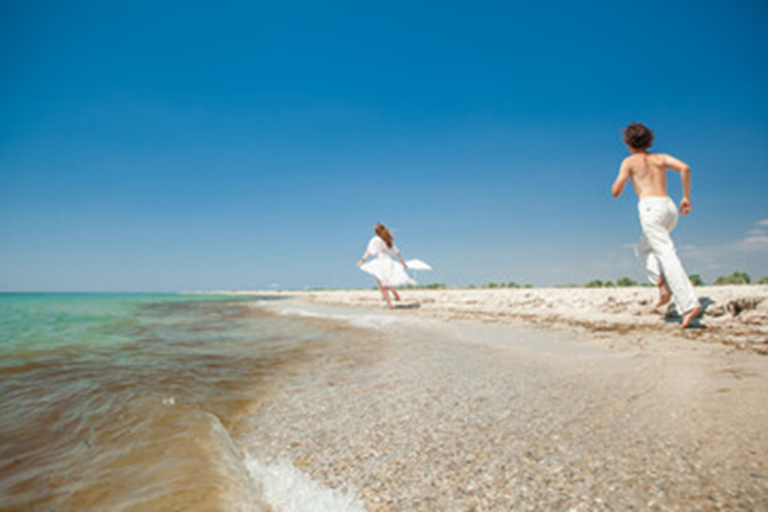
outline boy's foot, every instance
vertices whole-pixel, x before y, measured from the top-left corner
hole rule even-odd
[[[700,314],[701,310],[701,306],[697,306],[691,310],[683,315],[682,328],[686,328],[690,326],[691,322]]]
[[[658,283],[659,291],[659,299],[657,303],[657,307],[661,307],[665,305],[671,301],[672,295],[671,291],[664,279],[663,279]]]

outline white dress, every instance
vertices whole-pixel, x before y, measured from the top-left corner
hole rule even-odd
[[[414,285],[417,283],[408,276],[402,264],[397,259],[397,248],[393,246],[392,248],[387,247],[386,243],[379,236],[374,236],[368,244],[367,253],[374,257],[372,260],[362,265],[361,269],[379,279],[383,286],[391,287],[407,285]]]

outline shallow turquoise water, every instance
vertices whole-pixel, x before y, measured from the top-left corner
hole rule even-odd
[[[342,335],[315,322],[266,313],[251,305],[264,297],[162,294],[1,294],[0,305],[0,510],[230,510],[233,503],[248,510],[260,508],[231,432],[238,427],[238,415],[252,409],[272,381],[307,356],[308,350]]]
[[[250,299],[233,299],[227,296],[162,294],[0,294],[0,354],[7,356],[17,352],[24,352],[80,345],[103,346],[132,341],[136,331],[131,331],[131,326],[138,330],[146,321],[142,314],[147,308],[163,304],[221,301],[231,302]],[[153,321],[158,322],[158,318],[154,316]]]

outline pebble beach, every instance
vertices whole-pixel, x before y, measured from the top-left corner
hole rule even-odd
[[[258,454],[260,465],[286,465],[337,498],[327,510],[768,510],[768,412],[765,407],[768,373],[765,356],[768,286],[699,288],[706,307],[698,328],[682,331],[676,314],[653,307],[653,289],[404,290],[402,307],[385,311],[376,291],[330,291],[274,294],[287,299],[269,307],[279,314],[321,317],[352,325],[360,333],[345,344],[330,348],[272,391],[253,413],[242,434],[246,453]],[[275,498],[275,510],[297,510]]]

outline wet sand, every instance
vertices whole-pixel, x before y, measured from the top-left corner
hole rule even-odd
[[[613,344],[583,328],[571,333],[460,321],[439,322],[440,312],[427,309],[427,293],[419,294],[423,308],[388,311],[318,305],[318,295],[289,303],[288,312],[330,317],[368,328],[356,342],[330,352],[277,387],[252,415],[244,444],[246,451],[268,464],[283,461],[321,485],[352,497],[367,510],[768,510],[768,407],[768,366],[763,356],[728,345],[672,336],[665,345],[654,340],[638,346],[630,338]],[[353,296],[375,305],[375,295],[367,292],[333,292]],[[456,294],[454,300],[480,300],[481,294]],[[662,322],[663,335],[674,327]]]

